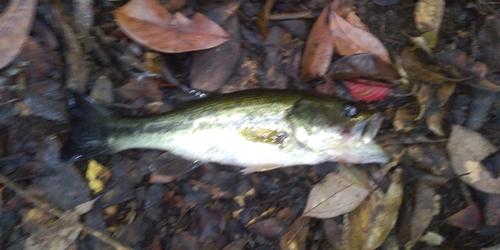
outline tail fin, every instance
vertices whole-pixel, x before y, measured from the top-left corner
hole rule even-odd
[[[109,135],[109,129],[107,125],[111,119],[111,113],[100,105],[94,100],[88,96],[71,91],[67,91],[68,100],[67,104],[71,115],[70,131],[62,150],[61,155],[62,160],[71,162],[88,159],[103,154],[108,154],[112,153],[110,148],[107,145],[107,139]]]

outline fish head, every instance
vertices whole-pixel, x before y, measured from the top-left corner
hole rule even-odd
[[[331,102],[308,102],[301,104],[297,103],[289,113],[287,118],[292,128],[292,134],[298,144],[314,152],[329,161],[357,163],[385,163],[390,160],[388,154],[373,140],[378,131],[383,120],[383,116],[378,113],[373,113],[361,110],[354,105],[337,102]]]

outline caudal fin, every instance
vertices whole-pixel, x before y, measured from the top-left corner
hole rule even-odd
[[[72,91],[68,91],[68,106],[71,116],[70,131],[62,150],[61,155],[61,160],[73,162],[75,161],[89,159],[98,155],[112,153],[110,149],[107,145],[107,139],[109,136],[109,129],[107,125],[111,119],[111,113],[102,107],[94,100],[88,96],[76,93]]]

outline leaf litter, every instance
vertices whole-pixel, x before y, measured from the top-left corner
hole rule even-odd
[[[498,245],[494,233],[499,224],[498,166],[498,89],[498,6],[481,1],[471,4],[419,0],[416,4],[405,1],[335,1],[324,5],[316,3],[298,4],[293,1],[266,1],[265,7],[254,1],[229,1],[219,4],[179,1],[168,3],[133,0],[126,4],[115,2],[92,8],[91,1],[44,3],[39,3],[32,33],[28,35],[30,15],[20,15],[22,27],[16,28],[19,36],[3,37],[27,41],[3,45],[10,51],[0,50],[6,63],[0,74],[0,170],[3,194],[0,229],[9,233],[0,237],[0,245],[10,247],[22,234],[24,246],[51,245],[56,239],[60,246],[92,246],[99,249],[108,244],[116,247],[192,249],[250,249],[279,247],[283,249],[320,249],[326,246],[365,249],[390,246],[423,249],[433,246],[485,247]],[[376,139],[391,155],[393,162],[382,166],[374,164],[347,167],[343,164],[327,163],[316,166],[300,166],[241,176],[234,167],[214,164],[198,164],[151,150],[131,150],[74,164],[59,161],[59,150],[68,127],[68,112],[64,109],[65,87],[89,94],[124,117],[166,112],[186,100],[206,96],[205,92],[231,92],[255,87],[312,90],[357,102],[358,106],[383,113],[386,118]],[[63,212],[98,197],[90,211],[74,214],[70,223],[59,226],[59,220],[66,220]],[[31,193],[44,198],[44,203],[32,198]],[[7,6],[5,10],[1,18],[11,15]]]

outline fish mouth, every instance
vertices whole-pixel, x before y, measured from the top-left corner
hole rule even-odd
[[[373,140],[374,136],[375,137],[379,130],[384,119],[384,117],[379,113],[375,113],[375,114],[371,116],[367,119],[362,121],[358,121],[354,126],[351,131],[351,134],[362,139],[363,141],[367,143]]]

